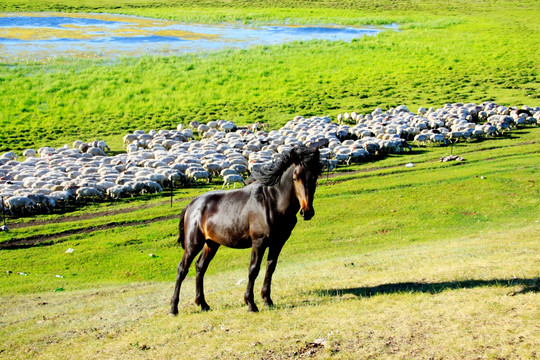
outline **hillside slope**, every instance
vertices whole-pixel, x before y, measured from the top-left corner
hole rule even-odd
[[[177,219],[167,219],[145,224],[144,220],[177,213],[188,200],[175,201],[172,208],[161,199],[150,200],[155,206],[140,206],[144,202],[110,205],[105,215],[102,207],[85,209],[96,216],[82,218],[77,214],[48,216],[2,235],[2,243],[17,238],[116,222],[117,226],[57,238],[49,245],[0,251],[0,261],[9,273],[0,274],[0,353],[3,358],[125,358],[240,359],[339,358],[534,358],[540,342],[539,325],[540,232],[538,175],[539,128],[517,130],[510,136],[490,142],[460,144],[453,150],[467,159],[463,164],[441,163],[435,160],[449,151],[444,147],[409,155],[393,156],[376,163],[356,166],[336,177],[320,180],[315,203],[317,214],[312,221],[299,223],[280,258],[273,286],[275,309],[262,308],[259,314],[249,314],[242,302],[250,251],[220,249],[210,267],[204,284],[212,312],[202,313],[194,303],[194,281],[191,273],[182,289],[179,315],[171,319],[167,314],[176,268],[182,252],[176,243]],[[414,168],[406,168],[403,164],[413,161]]]

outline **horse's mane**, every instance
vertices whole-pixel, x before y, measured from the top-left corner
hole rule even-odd
[[[246,183],[251,183],[256,181],[267,186],[273,186],[278,184],[283,174],[293,163],[291,153],[295,152],[294,156],[296,157],[297,162],[317,176],[321,175],[321,166],[319,157],[319,153],[316,149],[305,146],[298,146],[300,147],[295,147],[289,152],[283,154],[279,154],[275,162],[270,166],[266,166],[259,170],[253,172],[251,176]]]

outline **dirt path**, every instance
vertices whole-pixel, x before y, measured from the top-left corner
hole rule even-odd
[[[179,217],[176,213],[174,215],[170,215],[158,217],[152,219],[127,223],[123,222],[113,222],[101,225],[68,230],[49,235],[37,235],[5,241],[0,243],[0,250],[9,250],[33,247],[34,246],[47,246],[64,241],[61,239],[78,234],[88,234],[93,232],[106,230],[118,227],[129,227],[148,224],[173,219]]]
[[[170,203],[170,199],[159,202],[150,204],[139,204],[135,206],[119,209],[114,209],[97,212],[88,213],[80,215],[69,215],[55,219],[43,220],[36,219],[25,222],[8,224],[9,229],[15,229],[52,224],[87,220],[100,217],[111,216],[133,212],[143,209],[148,209],[161,206]],[[189,198],[179,198],[173,200],[176,202],[180,202],[191,199]]]

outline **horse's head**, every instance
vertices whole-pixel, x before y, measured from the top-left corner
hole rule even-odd
[[[320,172],[319,155],[319,150],[311,150],[308,158],[296,149],[291,150],[291,159],[294,167],[293,172],[293,178],[295,194],[300,204],[300,214],[304,220],[309,220],[314,216],[315,212],[313,206],[314,193],[315,193],[317,181]]]

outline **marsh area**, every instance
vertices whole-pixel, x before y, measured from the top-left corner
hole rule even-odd
[[[81,13],[58,13],[41,12],[37,13],[0,13],[0,59],[7,62],[25,60],[43,60],[55,57],[100,58],[115,58],[121,56],[162,55],[173,55],[191,52],[219,50],[225,48],[245,48],[256,45],[271,45],[294,41],[306,41],[315,39],[335,41],[347,41],[367,35],[376,35],[384,29],[371,27],[367,28],[331,25],[301,26],[293,25],[257,26],[225,24],[215,25],[181,23],[173,21],[122,15]]]

